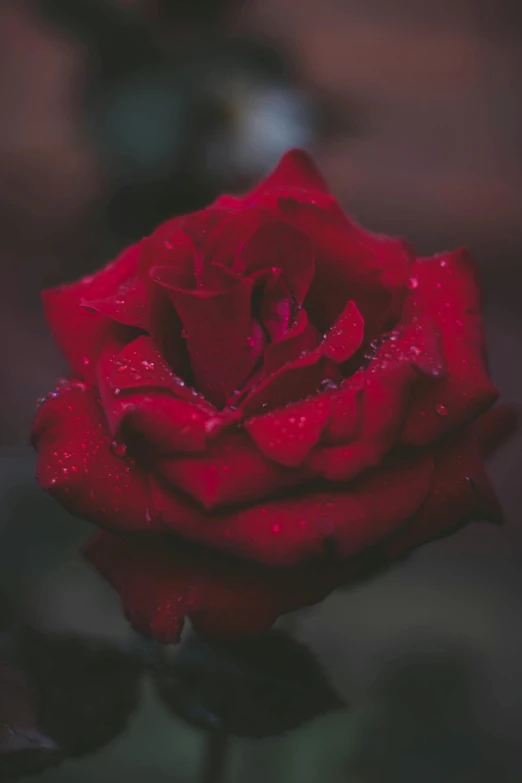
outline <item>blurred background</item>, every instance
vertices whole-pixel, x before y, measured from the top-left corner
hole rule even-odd
[[[485,292],[485,314],[493,377],[506,401],[522,401],[522,141],[522,5],[510,0],[93,0],[2,0],[0,7],[0,317],[5,355],[0,368],[0,585],[12,596],[21,615],[42,628],[123,642],[130,634],[113,594],[75,553],[91,528],[72,520],[34,486],[32,456],[25,444],[36,401],[65,370],[40,313],[39,290],[92,271],[166,217],[206,205],[219,191],[240,191],[269,170],[288,146],[309,148],[341,204],[368,228],[410,238],[421,255],[466,244],[478,260]],[[332,683],[352,704],[349,712],[323,717],[282,738],[237,742],[231,752],[228,780],[349,783],[473,783],[522,781],[522,621],[521,434],[492,461],[491,472],[508,521],[503,529],[474,525],[448,540],[433,544],[367,585],[337,593],[320,606],[292,618],[293,632],[316,653]],[[202,741],[196,730],[173,718],[147,688],[125,734],[101,751],[44,773],[41,781],[193,781]]]

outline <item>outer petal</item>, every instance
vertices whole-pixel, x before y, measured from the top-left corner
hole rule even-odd
[[[129,285],[136,276],[139,253],[139,246],[135,245],[128,248],[115,260],[94,275],[85,277],[75,283],[44,291],[42,297],[45,314],[56,342],[75,374],[92,383],[95,377],[97,359],[103,339],[116,326],[110,317],[100,312],[93,312],[81,306],[84,300],[102,300],[117,296],[117,291]]]
[[[223,506],[254,502],[301,483],[307,474],[302,471],[290,471],[275,465],[264,457],[244,432],[222,435],[215,443],[209,444],[204,454],[190,457],[182,457],[154,460],[153,466],[156,473],[183,492],[188,493],[201,505],[208,510]],[[213,519],[209,519],[208,525],[214,525]]]
[[[98,298],[82,297],[81,305],[124,325],[131,326],[145,330],[149,330],[149,315],[145,291],[139,277],[134,277],[133,279],[119,286],[117,293],[106,298]]]
[[[404,307],[404,318],[420,315],[430,317],[439,333],[442,351],[447,368],[447,375],[436,384],[428,384],[415,395],[403,435],[404,442],[419,445],[427,443],[454,429],[458,425],[475,417],[493,404],[498,394],[488,375],[485,353],[485,344],[480,311],[480,294],[474,265],[469,255],[464,251],[457,251],[417,262],[412,269],[411,290]]]
[[[338,584],[347,579],[353,567],[343,564],[342,568],[329,565],[303,568],[268,568],[250,562],[246,563],[199,547],[190,546],[172,537],[154,536],[145,540],[140,536],[117,536],[102,532],[89,542],[84,553],[87,558],[118,591],[128,617],[135,628],[165,644],[178,642],[185,618],[190,618],[194,627],[201,633],[221,638],[235,638],[261,634],[269,630],[280,615],[320,599]]]
[[[478,499],[483,493],[480,489],[483,475],[473,434],[475,429],[491,443],[498,421],[488,416],[473,426],[471,434],[461,434],[436,450],[434,474],[429,493],[420,510],[408,524],[381,546],[364,552],[361,556],[338,563],[329,560],[302,566],[276,568],[247,563],[165,536],[140,537],[99,534],[87,546],[85,554],[118,591],[129,619],[138,630],[166,644],[178,641],[185,617],[190,617],[195,628],[202,633],[222,638],[260,634],[268,630],[279,615],[319,600],[340,584],[346,583],[420,544],[451,531],[470,516],[482,516],[487,508],[494,511],[495,505],[486,489],[486,509]]]
[[[111,390],[121,392],[133,390],[138,391],[152,388],[163,389],[175,396],[193,402],[198,398],[200,403],[204,403],[203,398],[199,395],[178,376],[173,372],[158,350],[152,338],[145,336],[140,336],[121,347],[121,343],[108,339],[105,344],[103,353],[104,363],[101,369]],[[215,410],[209,403],[205,403],[209,409]]]
[[[210,519],[203,515],[198,523],[192,515],[180,513],[180,498],[156,481],[152,485],[156,509],[166,526],[171,527],[187,539],[270,565],[290,565],[311,557],[334,556],[341,559],[354,555],[381,542],[414,514],[424,499],[429,488],[433,466],[430,454],[395,460],[385,464],[339,491],[318,491],[306,496],[296,495],[229,512],[214,513]]]
[[[502,511],[483,467],[479,437],[482,427],[482,422],[476,422],[465,430],[451,437],[439,445],[434,451],[435,470],[429,493],[423,505],[408,525],[396,534],[385,548],[388,557],[393,557],[400,553],[433,539],[452,532],[459,526],[474,520],[502,521]]]
[[[37,473],[39,484],[61,502],[69,511],[77,516],[113,530],[137,530],[150,528],[154,524],[152,500],[146,475],[119,449],[111,445],[112,440],[100,405],[94,392],[81,383],[70,382],[41,406],[33,427],[32,441],[38,452]]]
[[[141,337],[122,347],[118,340],[106,340],[98,366],[97,382],[105,414],[112,436],[130,447],[133,453],[147,453],[147,459],[151,460],[150,450],[163,454],[204,452],[208,439],[215,436],[231,422],[235,414],[221,414],[174,375],[159,356],[151,339],[147,337]]]

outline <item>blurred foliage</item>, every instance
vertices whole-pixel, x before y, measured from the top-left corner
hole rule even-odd
[[[330,711],[343,708],[344,702],[328,683],[310,651],[282,632],[273,632],[259,638],[224,643],[193,636],[185,643],[171,665],[157,671],[156,682],[160,697],[174,712],[198,727],[223,731],[234,736],[257,738],[278,734],[299,727],[313,718]]]

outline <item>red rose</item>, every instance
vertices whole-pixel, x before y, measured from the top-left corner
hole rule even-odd
[[[469,518],[499,517],[499,510],[482,469],[473,423],[498,397],[487,372],[478,287],[473,262],[464,250],[419,260],[406,242],[365,232],[344,215],[305,153],[288,152],[272,175],[244,198],[223,196],[207,209],[169,221],[94,276],[43,294],[47,317],[73,372],[40,406],[33,429],[40,483],[73,513],[114,532],[141,535],[124,537],[102,534],[89,548],[90,557],[125,596],[126,609],[135,623],[166,640],[176,638],[181,614],[171,608],[183,596],[183,611],[208,631],[255,630],[269,626],[280,613],[317,599],[364,567],[371,552],[385,559],[446,532]],[[167,531],[206,546],[205,550],[162,535]],[[214,550],[258,562],[258,566],[239,564]]]

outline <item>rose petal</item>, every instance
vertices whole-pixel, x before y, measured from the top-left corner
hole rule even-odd
[[[44,312],[56,342],[75,374],[90,383],[94,382],[96,371],[96,363],[103,340],[116,326],[110,318],[100,313],[89,311],[80,305],[85,298],[102,299],[114,296],[120,287],[126,285],[135,278],[139,253],[139,246],[135,245],[128,248],[115,260],[94,275],[85,277],[75,283],[43,291],[42,296]],[[134,333],[129,330],[129,335]]]
[[[147,301],[149,316],[149,333],[167,362],[178,375],[188,375],[188,357],[185,341],[182,336],[182,323],[166,291],[152,280],[150,275],[151,269],[165,265],[184,270],[186,286],[195,285],[195,278],[193,272],[194,243],[180,227],[177,219],[162,224],[150,237],[142,241],[142,250],[140,258],[140,277]]]
[[[292,326],[279,338],[270,343],[266,348],[264,354],[264,374],[268,376],[273,374],[286,364],[299,358],[303,353],[311,351],[319,345],[320,341],[319,333],[309,321],[305,310],[299,310]]]
[[[288,221],[311,239],[316,250],[316,273],[306,301],[306,308],[314,324],[323,331],[329,328],[339,316],[349,299],[355,302],[365,322],[365,340],[368,342],[378,336],[399,313],[406,288],[413,256],[410,247],[400,240],[374,235],[351,223],[346,218],[335,217],[314,205],[299,202],[294,199],[279,199],[282,213]]]
[[[516,406],[512,404],[500,404],[488,411],[478,419],[474,425],[476,428],[481,453],[486,457],[493,453],[509,439],[519,427],[520,423],[520,409]]]
[[[329,190],[323,177],[315,165],[314,161],[304,150],[292,149],[284,154],[277,166],[265,180],[243,197],[243,201],[249,203],[255,203],[266,193],[274,189],[290,187],[313,191],[318,191],[328,194]]]
[[[281,222],[273,222],[259,228],[241,247],[234,263],[234,270],[238,270],[242,274],[248,275],[259,270],[276,267],[282,269],[282,277],[289,291],[298,305],[302,304],[314,275],[315,267],[315,252],[312,244],[306,236],[292,227]]]
[[[431,455],[415,455],[409,458],[396,459],[380,466],[338,492],[326,491],[274,500],[228,512],[214,513],[211,519],[204,517],[198,522],[189,514],[180,512],[179,497],[163,484],[152,482],[155,507],[163,522],[188,539],[270,565],[291,565],[311,556],[346,558],[377,544],[393,532],[419,508],[429,488],[433,467]]]
[[[174,395],[185,399],[193,403],[197,395],[181,378],[174,373],[164,360],[152,338],[145,336],[141,336],[121,347],[118,343],[114,351],[107,351],[110,340],[106,341],[104,354],[107,362],[103,365],[103,372],[109,386],[113,393],[118,390],[118,394],[124,391],[155,388],[167,390]]]
[[[303,479],[302,472],[284,470],[270,462],[257,450],[246,434],[237,433],[221,436],[216,442],[209,445],[204,454],[188,458],[163,459],[154,461],[154,468],[164,479],[192,497],[207,510],[214,509],[219,506],[252,502],[268,496],[288,487],[298,485]],[[209,525],[213,525],[213,520],[209,520]]]
[[[154,524],[152,502],[147,477],[134,462],[118,449],[111,450],[112,439],[101,408],[94,392],[83,384],[72,382],[41,406],[33,427],[33,444],[38,451],[37,474],[40,486],[54,496],[72,514],[113,530],[136,530],[150,528]]]
[[[302,464],[313,447],[318,442],[330,416],[331,404],[331,398],[326,395],[320,395],[303,402],[288,406],[262,416],[255,417],[246,422],[244,426],[262,453],[272,460],[285,466],[296,467]]]
[[[399,333],[395,333],[377,352],[365,372],[357,374],[343,384],[343,389],[332,395],[338,405],[332,410],[330,439],[339,440],[340,429],[337,418],[342,409],[338,400],[349,402],[351,412],[356,406],[359,416],[355,433],[351,416],[347,433],[350,442],[344,441],[344,445],[320,448],[310,455],[309,464],[314,472],[332,481],[346,481],[366,469],[377,465],[396,442],[401,432],[408,410],[411,392],[417,382],[419,371],[438,377],[442,371],[442,363],[436,337],[429,323],[421,324],[416,319]],[[342,416],[341,427],[346,427],[346,422]]]
[[[119,288],[134,280],[138,272],[138,267],[141,250],[140,243],[127,247],[116,259],[94,274],[85,277],[69,285],[64,286],[59,290],[67,290],[70,294],[74,294],[79,299],[83,298],[92,299],[105,299],[116,295]]]
[[[314,561],[308,565],[279,568],[247,563],[165,536],[116,536],[102,532],[88,543],[85,555],[111,583],[119,593],[127,614],[134,627],[164,643],[178,642],[185,616],[189,617],[198,632],[220,638],[241,637],[266,632],[280,615],[321,599],[339,584],[347,583],[359,574],[437,536],[451,532],[465,517],[483,515],[480,486],[484,476],[472,434],[460,435],[435,450],[435,468],[428,496],[411,521],[377,549],[367,550],[360,556],[339,563]],[[492,419],[487,415],[471,429],[490,431]],[[497,509],[494,501],[491,510]]]
[[[392,557],[428,541],[454,531],[456,527],[473,520],[489,520],[495,522],[502,522],[502,512],[482,463],[478,438],[479,424],[474,422],[467,430],[449,438],[433,451],[435,468],[429,493],[420,510],[403,530],[396,534],[386,547],[387,556]]]
[[[94,299],[87,297],[83,297],[81,305],[97,312],[122,324],[146,330],[149,328],[149,315],[145,292],[139,278],[136,277],[120,285],[115,294],[103,299]]]
[[[485,345],[480,308],[480,294],[474,265],[469,255],[464,251],[456,251],[429,259],[417,261],[411,272],[411,291],[405,303],[403,318],[410,318],[417,315],[430,317],[439,333],[442,352],[447,368],[447,375],[436,384],[427,384],[415,395],[403,435],[403,441],[410,444],[421,445],[438,438],[458,425],[475,417],[493,404],[499,394],[488,376],[485,354]]]
[[[179,641],[185,618],[189,618],[199,633],[221,638],[235,638],[261,634],[269,630],[280,615],[319,599],[348,576],[348,567],[341,573],[330,565],[321,569],[316,563],[312,568],[267,568],[250,562],[246,563],[215,552],[192,546],[172,537],[156,535],[146,540],[141,536],[116,536],[105,532],[97,535],[85,546],[84,555],[118,591],[129,620],[137,630],[165,644]]]
[[[334,445],[341,443],[346,444],[355,437],[357,427],[362,417],[361,409],[366,380],[364,372],[360,371],[355,375],[343,382],[341,386],[326,393],[330,398],[330,417],[322,437],[323,444]]]
[[[364,335],[364,321],[357,307],[353,301],[349,301],[334,325],[327,332],[321,345],[322,352],[334,362],[339,363],[346,361],[358,350],[362,343]]]
[[[42,298],[44,313],[55,341],[74,373],[91,384],[96,382],[96,363],[104,337],[115,327],[114,322],[107,317],[81,307],[76,296],[70,294],[66,287],[59,289],[49,289],[42,292]]]
[[[219,223],[208,237],[204,249],[204,259],[206,263],[215,263],[235,270],[241,274],[243,270],[235,266],[238,259],[238,250],[263,226],[279,219],[277,211],[263,208],[245,207],[243,204],[243,208],[229,213],[228,217]]]
[[[182,381],[176,378],[155,354],[155,348],[150,338],[142,337],[123,347],[118,340],[106,340],[98,365],[97,383],[104,411],[112,437],[121,440],[134,449],[157,449],[163,454],[200,452],[204,450],[208,439],[215,436],[229,424],[236,414],[221,414],[193,390],[183,385]]]
[[[323,380],[330,378],[332,374],[331,363],[326,360],[319,351],[315,350],[299,358],[284,365],[263,380],[249,392],[239,406],[244,416],[249,417],[260,412],[267,412],[275,408],[304,399],[317,391]]]

